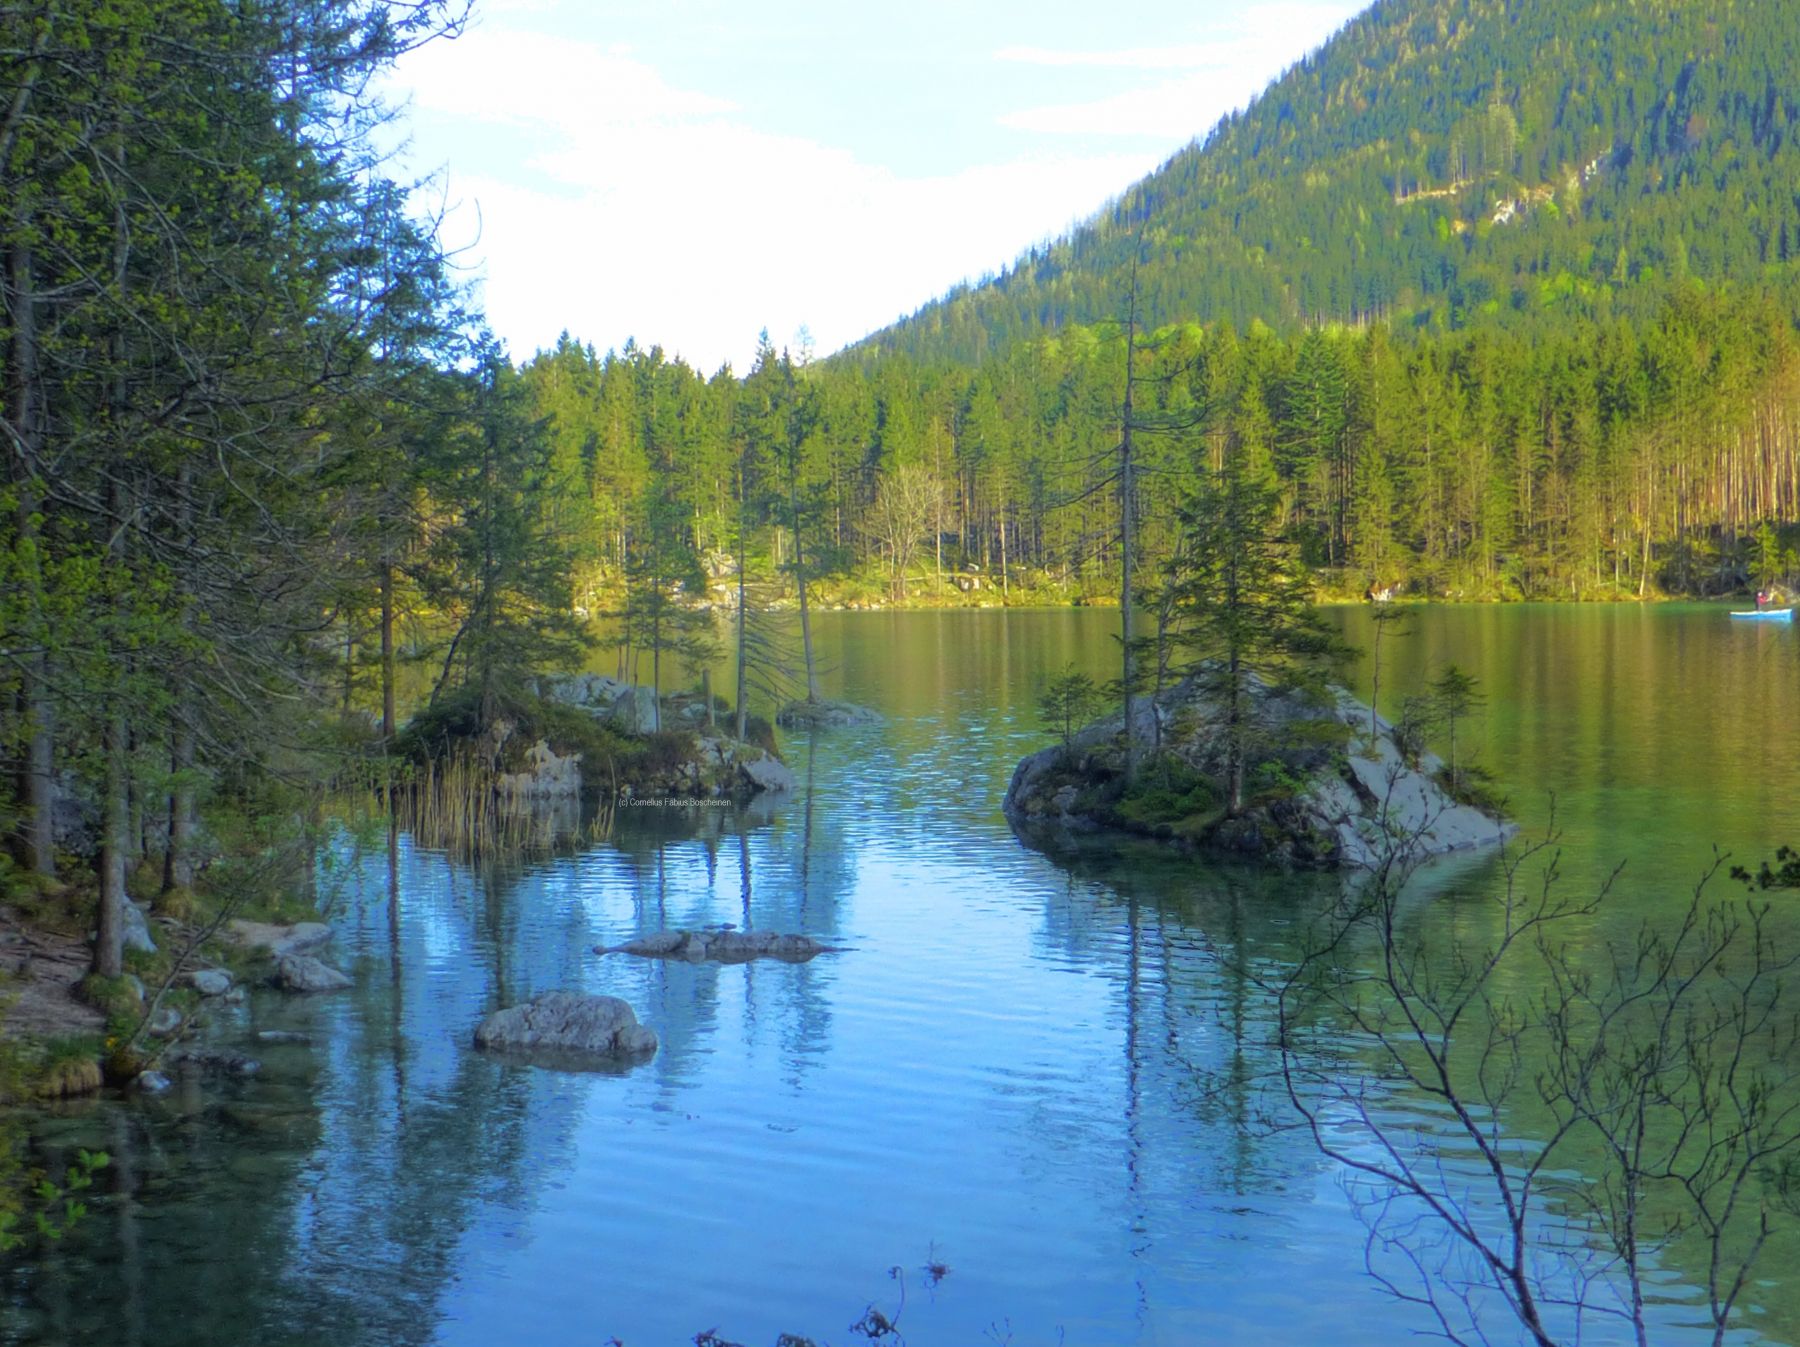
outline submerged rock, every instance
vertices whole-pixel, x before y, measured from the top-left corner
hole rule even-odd
[[[339,990],[351,987],[353,983],[349,976],[309,955],[297,954],[281,958],[278,962],[275,981],[282,990],[307,993]]]
[[[169,1065],[182,1067],[196,1071],[242,1076],[254,1075],[261,1070],[261,1063],[245,1054],[231,1050],[203,1045],[191,1045],[175,1049],[166,1059]]]
[[[596,946],[594,952],[601,955],[623,953],[642,957],[735,963],[770,957],[785,962],[804,962],[833,949],[805,935],[768,932],[673,930],[659,932],[611,947]]]
[[[172,1083],[167,1075],[159,1071],[151,1070],[142,1072],[133,1079],[132,1086],[139,1093],[153,1095],[165,1093],[171,1088]]]
[[[526,1053],[574,1054],[615,1059],[653,1054],[659,1043],[654,1031],[639,1023],[630,1005],[616,997],[555,990],[541,995],[528,1003],[494,1012],[475,1031],[475,1045],[485,1049]]]
[[[852,703],[825,699],[813,700],[802,699],[788,703],[777,713],[776,720],[779,725],[789,728],[841,728],[874,725],[882,722],[883,717],[872,709]]]

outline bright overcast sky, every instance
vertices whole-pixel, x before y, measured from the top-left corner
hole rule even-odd
[[[786,345],[805,324],[822,356],[911,311],[960,280],[996,270],[1115,196],[1323,41],[1360,7],[1354,0],[1139,0],[1114,6],[1046,0],[911,0],[906,5],[833,0],[480,0],[469,32],[408,56],[392,79],[389,98],[408,101],[409,171],[437,173],[451,210],[444,237],[479,281],[488,319],[518,359],[553,343],[563,329],[601,349],[656,343],[709,373],[728,360],[742,374],[761,328]]]

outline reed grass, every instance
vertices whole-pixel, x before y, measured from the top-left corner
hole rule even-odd
[[[550,802],[525,798],[502,788],[501,776],[488,761],[472,753],[459,753],[414,764],[403,775],[397,774],[384,792],[393,820],[422,845],[470,859],[496,859],[510,854],[547,852],[566,841],[597,841],[611,835],[615,809],[609,796],[589,821],[569,827],[566,812]]]

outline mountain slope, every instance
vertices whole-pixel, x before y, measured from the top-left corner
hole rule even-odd
[[[897,350],[965,362],[1063,325],[1119,318],[1126,310],[1130,258],[1140,229],[1139,306],[1149,323],[1227,319],[1241,328],[1258,319],[1279,330],[1380,316],[1432,326],[1520,326],[1656,312],[1674,289],[1731,285],[1776,293],[1788,313],[1800,312],[1800,30],[1790,0],[1381,0],[1206,139],[1185,149],[1071,236],[1028,254],[996,280],[956,290],[861,344],[863,351]]]

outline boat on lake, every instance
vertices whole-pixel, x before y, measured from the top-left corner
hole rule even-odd
[[[1794,611],[1792,607],[1773,609],[1731,611],[1730,616],[1736,619],[1783,621],[1792,621]]]

